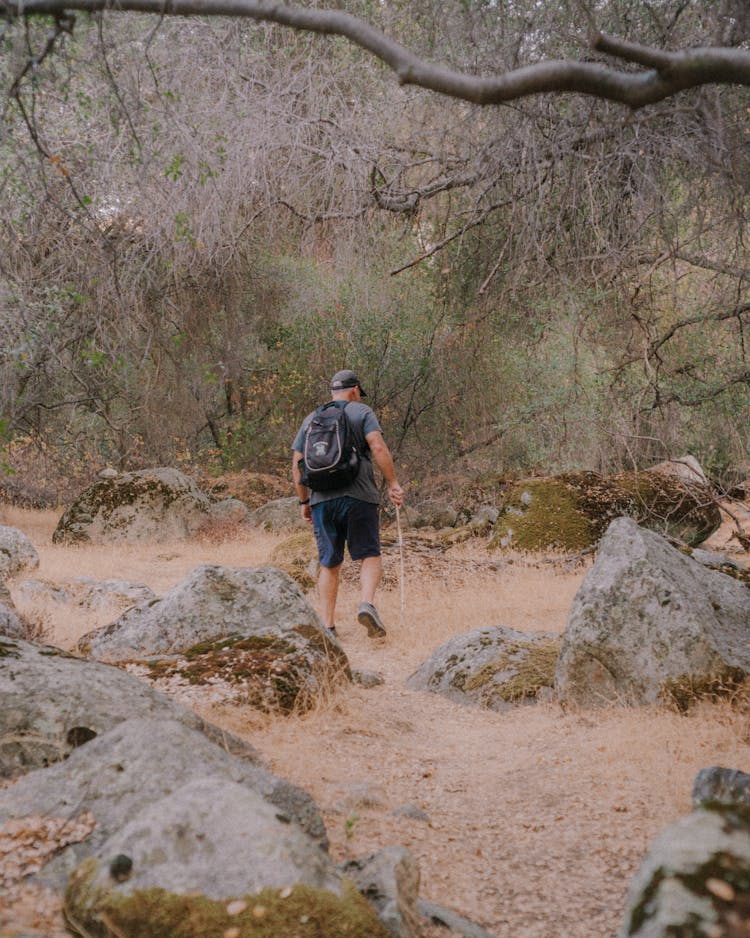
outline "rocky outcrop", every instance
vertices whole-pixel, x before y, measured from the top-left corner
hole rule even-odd
[[[439,647],[405,683],[412,689],[428,691],[441,694],[459,703],[476,705],[497,711],[506,710],[517,704],[534,702],[542,691],[551,687],[559,648],[559,636],[547,633],[534,634],[524,633],[505,627],[484,627],[453,638]]]
[[[80,650],[100,660],[117,660],[180,653],[202,642],[209,642],[230,635],[283,635],[300,630],[323,633],[323,626],[317,614],[290,577],[272,567],[232,568],[215,565],[201,565],[161,598],[140,603],[130,608],[113,623],[84,635],[80,642]]]
[[[145,675],[171,686],[209,684],[215,692],[220,682],[226,688],[228,700],[235,699],[267,711],[288,712],[295,708],[306,709],[330,685],[350,674],[348,661],[338,642],[329,636],[312,606],[289,576],[274,567],[242,569],[206,565],[198,568],[161,599],[133,606],[110,625],[86,634],[79,643],[79,651],[104,661],[147,660]]]
[[[750,811],[747,807],[713,804],[698,809],[665,830],[652,846],[629,890],[625,917],[618,938],[671,938],[678,935],[693,936],[738,936],[746,932],[747,910],[750,906]]]
[[[244,507],[232,501],[231,509],[214,502],[187,476],[173,468],[156,468],[123,474],[96,482],[80,495],[62,516],[53,535],[54,543],[78,543],[82,542],[105,543],[121,542],[134,543],[145,541],[162,542],[187,538],[217,522],[223,522],[244,513]]]
[[[682,461],[676,461],[674,473],[669,468],[674,463],[664,464],[647,471],[624,473],[606,478],[592,472],[570,473],[551,477],[525,480],[511,485],[504,491],[500,503],[501,513],[495,525],[491,546],[536,550],[556,549],[576,552],[596,544],[614,518],[621,516],[631,517],[644,527],[694,546],[708,538],[720,525],[721,517],[716,501],[702,474],[689,468],[687,476]]]
[[[21,531],[15,528],[6,526],[0,526],[0,582],[4,582],[21,574],[31,571],[39,566],[39,556],[30,539]]]
[[[750,647],[747,640],[747,627],[750,620],[750,590],[735,579],[709,569],[672,547],[665,539],[624,517],[613,522],[601,542],[596,561],[586,576],[574,600],[565,631],[555,677],[558,696],[588,704],[617,701],[648,703],[664,698],[685,707],[696,697],[721,691],[722,687],[732,686],[750,671]]]

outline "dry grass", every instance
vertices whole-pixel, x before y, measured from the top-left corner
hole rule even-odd
[[[247,708],[200,706],[202,713],[233,732],[245,736],[266,755],[273,769],[309,790],[323,809],[336,861],[396,843],[407,845],[420,860],[423,897],[451,906],[497,934],[525,938],[604,938],[615,933],[621,920],[626,888],[653,837],[668,823],[689,810],[692,781],[699,768],[715,763],[750,771],[750,716],[722,702],[700,704],[684,716],[668,708],[564,710],[552,703],[500,713],[458,706],[440,697],[406,690],[403,681],[437,645],[457,634],[485,625],[500,624],[530,632],[561,632],[584,570],[569,572],[521,560],[494,570],[479,566],[462,575],[461,563],[488,556],[470,545],[454,551],[429,574],[429,561],[422,559],[417,576],[407,554],[406,613],[401,616],[397,553],[389,550],[385,559],[391,587],[378,594],[378,605],[389,632],[385,643],[371,642],[356,621],[358,592],[350,577],[342,583],[338,621],[339,636],[353,666],[382,672],[387,683],[371,690],[348,684],[304,716],[272,717]],[[266,563],[282,538],[259,531],[219,545],[208,542],[149,547],[75,548],[51,545],[55,517],[43,512],[6,512],[5,521],[26,530],[41,552],[40,576],[57,583],[78,574],[103,579],[115,576],[145,583],[161,594],[201,562],[248,566]],[[50,610],[56,640],[68,645],[90,627],[93,613],[71,616],[69,607],[63,614]],[[428,812],[430,824],[390,813],[407,802]]]
[[[148,546],[138,545],[53,545],[52,536],[61,512],[28,510],[4,506],[0,515],[0,523],[20,528],[29,536],[40,554],[40,567],[28,577],[63,586],[77,576],[88,576],[98,581],[108,579],[123,579],[148,585],[160,595],[174,586],[200,564],[220,564],[231,567],[251,567],[268,563],[271,552],[279,538],[258,530],[244,531],[229,541],[206,539]],[[78,609],[73,617],[68,604],[50,604],[21,597],[11,582],[10,589],[19,612],[35,619],[44,617],[53,640],[70,649],[82,635],[93,629],[111,622],[118,614],[118,608]]]

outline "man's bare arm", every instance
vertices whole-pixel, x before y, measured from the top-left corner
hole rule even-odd
[[[389,449],[386,444],[380,431],[371,431],[366,437],[372,456],[388,485],[388,492],[390,500],[395,506],[400,508],[403,503],[403,490],[399,484],[396,475],[394,463]]]
[[[301,514],[304,520],[311,522],[312,518],[311,507],[309,503],[310,495],[310,490],[302,484],[301,475],[300,463],[303,457],[301,452],[294,450],[292,464],[292,475],[294,484],[300,503],[306,503],[301,505]]]

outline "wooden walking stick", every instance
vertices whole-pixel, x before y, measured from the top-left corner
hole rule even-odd
[[[404,558],[403,539],[400,518],[400,511],[398,506],[396,506],[397,531],[400,560],[400,616],[401,624],[404,625],[405,605],[405,587],[404,564]]]

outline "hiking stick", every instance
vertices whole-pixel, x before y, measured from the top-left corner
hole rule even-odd
[[[405,609],[405,593],[404,560],[403,539],[400,518],[400,511],[398,506],[396,506],[397,531],[400,560],[400,613],[401,623],[403,626]]]

